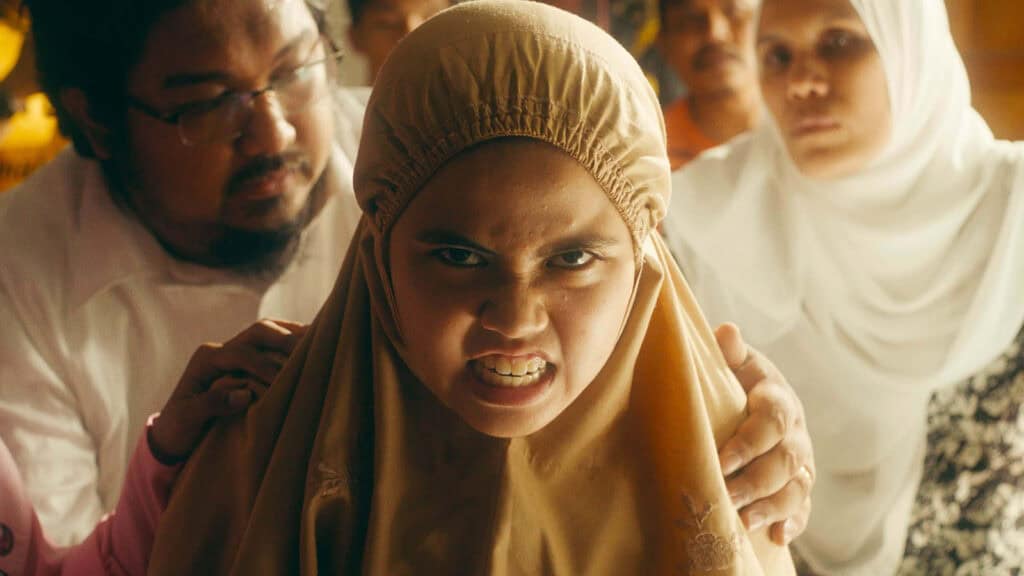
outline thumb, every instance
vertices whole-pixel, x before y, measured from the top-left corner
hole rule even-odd
[[[715,337],[719,347],[728,365],[732,369],[736,369],[742,366],[747,360],[749,356],[749,350],[741,335],[739,328],[734,324],[730,323],[726,323],[719,326],[715,331]]]

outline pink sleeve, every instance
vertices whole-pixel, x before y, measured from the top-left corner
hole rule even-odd
[[[26,492],[12,456],[5,444],[0,440],[0,574],[7,575],[46,576],[57,574],[60,568],[60,553],[55,550],[44,537],[41,526]]]
[[[118,504],[114,512],[103,519],[86,541],[67,551],[61,574],[90,576],[113,575],[145,575],[158,521],[168,502],[170,490],[181,466],[166,466],[156,460],[147,441],[148,434],[144,433],[138,442],[130,464]],[[154,414],[147,425],[147,432],[153,421]]]

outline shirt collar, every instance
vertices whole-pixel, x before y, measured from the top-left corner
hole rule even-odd
[[[71,150],[64,153],[74,155],[76,165],[70,172],[81,192],[78,196],[77,217],[69,253],[70,257],[68,264],[71,268],[71,305],[73,309],[82,305],[96,294],[128,277],[152,271],[165,256],[163,250],[149,231],[131,214],[117,206],[112,199],[103,170],[97,161],[80,157]]]

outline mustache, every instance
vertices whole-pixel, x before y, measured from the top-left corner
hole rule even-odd
[[[229,181],[228,192],[229,197],[248,182],[255,180],[282,169],[299,172],[304,174],[308,172],[310,164],[306,156],[298,152],[271,156],[263,156],[257,158],[236,172]]]
[[[715,57],[722,56],[730,58],[737,61],[743,61],[738,51],[731,47],[714,44],[709,44],[701,48],[693,57],[692,62],[695,69],[700,70],[705,69],[710,66],[711,60]]]

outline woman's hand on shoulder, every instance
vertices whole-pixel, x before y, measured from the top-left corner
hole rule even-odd
[[[748,395],[748,414],[735,433],[723,446],[719,455],[729,492],[747,528],[754,530],[770,525],[770,537],[776,544],[786,545],[805,530],[811,507],[810,496],[816,474],[811,441],[806,425],[802,403],[779,370],[764,356],[744,342],[737,327],[731,324],[724,324],[715,331],[715,336],[729,366]]]
[[[210,422],[216,418],[241,413],[262,396],[266,389],[276,377],[307,327],[299,324],[278,320],[260,320],[227,342],[202,344],[192,356],[176,388],[148,431],[148,444],[155,457],[164,464],[173,464],[187,459],[204,434]]]

